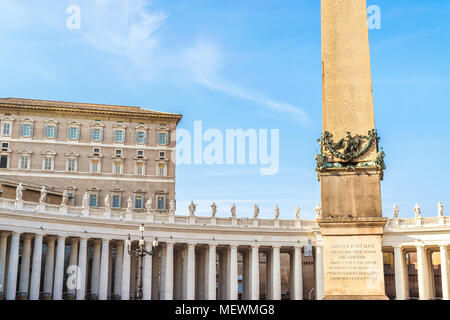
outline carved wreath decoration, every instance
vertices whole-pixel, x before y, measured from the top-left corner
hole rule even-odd
[[[330,151],[333,156],[337,158],[341,159],[345,161],[350,161],[359,157],[366,153],[373,144],[379,140],[376,129],[373,129],[368,132],[368,136],[360,136],[362,135],[351,136],[350,132],[347,132],[347,136],[336,143],[333,140],[333,135],[327,131],[322,134],[322,138],[319,141],[322,147]],[[364,144],[363,146],[364,141],[368,141]]]

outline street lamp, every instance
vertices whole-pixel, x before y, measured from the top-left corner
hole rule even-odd
[[[139,245],[137,249],[133,250],[131,248],[131,237],[129,233],[126,242],[129,256],[135,256],[139,257],[139,268],[140,272],[139,277],[139,283],[137,295],[137,300],[142,300],[143,296],[143,258],[147,255],[153,255],[154,248],[158,247],[158,241],[156,237],[153,242],[151,251],[146,251],[146,242],[144,239],[144,223],[139,228],[140,234]]]

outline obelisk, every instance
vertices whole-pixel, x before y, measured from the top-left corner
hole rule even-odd
[[[384,162],[384,152],[378,150],[378,137],[375,127],[373,104],[366,0],[321,0],[322,18],[322,66],[323,88],[323,131],[320,141],[321,153],[316,156],[318,176],[321,184],[322,213],[318,220],[323,240],[324,299],[387,299],[385,292],[381,241],[384,227],[387,219],[382,217],[380,182],[383,176]]]

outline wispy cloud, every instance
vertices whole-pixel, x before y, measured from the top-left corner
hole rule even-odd
[[[176,74],[178,78],[184,78],[207,88],[244,101],[252,102],[252,106],[271,113],[282,113],[303,124],[308,124],[308,115],[300,108],[288,103],[274,99],[263,93],[243,87],[233,79],[227,79],[223,74],[223,69],[229,66],[218,45],[212,41],[198,40],[188,47],[180,47],[176,48],[161,45],[162,27],[167,23],[169,14],[161,10],[155,10],[150,0],[83,0],[60,2],[55,7],[44,0],[35,0],[23,1],[3,0],[0,4],[0,17],[8,20],[15,29],[22,29],[45,25],[60,32],[71,32],[65,28],[65,18],[68,17],[64,7],[74,3],[81,8],[81,29],[72,33],[72,39],[77,40],[103,54],[102,63],[112,63],[112,67],[120,72],[124,76],[146,81],[158,79]],[[4,24],[0,20],[0,26]]]
[[[218,48],[211,42],[199,39],[194,46],[185,50],[183,56],[183,60],[186,66],[191,72],[194,79],[199,83],[213,90],[218,91],[239,99],[253,102],[267,110],[286,113],[292,116],[302,124],[307,124],[309,121],[307,114],[301,109],[290,104],[272,99],[262,93],[244,88],[226,79],[222,76],[222,72],[224,61],[223,56]]]

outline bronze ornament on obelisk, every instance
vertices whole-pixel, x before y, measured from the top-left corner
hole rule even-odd
[[[382,216],[380,181],[383,177],[384,163],[384,152],[379,151],[379,139],[375,126],[372,89],[366,0],[321,0],[322,28],[323,123],[323,131],[320,141],[321,153],[316,156],[318,177],[321,184],[322,215],[317,219],[322,235],[323,243],[324,299],[387,299],[385,293],[382,249],[381,244],[383,229],[387,219]]]

